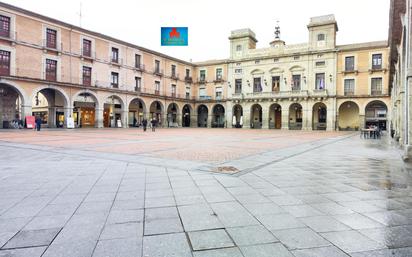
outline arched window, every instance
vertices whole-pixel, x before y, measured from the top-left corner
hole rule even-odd
[[[325,34],[318,34],[317,38],[318,36],[318,41],[324,41],[325,39]]]

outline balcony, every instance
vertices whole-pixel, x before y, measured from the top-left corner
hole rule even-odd
[[[353,74],[357,75],[358,74],[358,70],[352,69],[346,69],[342,71],[343,75],[349,74]]]
[[[53,51],[59,53],[63,52],[62,51],[62,43],[55,42],[51,42],[46,39],[43,39],[42,46],[42,47],[45,52],[49,51]]]
[[[180,79],[179,78],[179,74],[173,73],[171,75],[171,79],[176,80]]]
[[[344,96],[354,96],[354,90],[347,90],[345,91],[344,92]]]
[[[81,58],[83,59],[94,60],[96,55],[95,52],[90,51],[85,49],[81,49]]]
[[[160,95],[160,90],[155,90],[154,93],[156,95]]]
[[[307,90],[295,90],[291,91],[271,92],[259,92],[240,94],[233,94],[232,97],[234,99],[245,99],[251,99],[274,98],[294,98],[292,97],[301,98],[305,98],[309,96]]]
[[[134,68],[139,71],[145,71],[145,65],[143,64],[135,64],[135,67]]]
[[[311,96],[316,97],[328,97],[328,91],[325,89],[314,89],[311,94]]]
[[[372,97],[373,96],[382,95],[382,90],[378,89],[372,89],[371,92]]]
[[[220,83],[224,82],[223,77],[221,76],[217,76],[214,81],[214,83]]]
[[[176,98],[176,93],[171,93],[171,96],[172,98]]]
[[[163,76],[164,75],[163,70],[164,69],[154,69],[153,74],[159,76]]]
[[[199,84],[203,84],[206,83],[206,78],[204,77],[200,77],[199,79],[198,77],[198,82]]]
[[[373,66],[372,68],[368,70],[369,74],[378,73],[376,72],[381,72],[386,73],[387,71],[387,69],[386,68],[382,68],[382,66]]]
[[[110,60],[110,64],[112,65],[119,66],[123,65],[123,59],[121,58],[115,58],[111,57]]]
[[[15,31],[5,30],[0,30],[0,40],[3,40],[8,41],[13,43],[15,42],[17,37],[17,33]]]
[[[188,83],[192,83],[193,81],[191,76],[186,76],[185,78],[185,82]]]
[[[205,101],[212,100],[212,97],[210,96],[199,96],[198,99],[200,101]]]

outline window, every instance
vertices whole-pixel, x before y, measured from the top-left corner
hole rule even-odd
[[[1,15],[0,16],[0,35],[1,37],[5,37],[9,38],[10,36],[10,17],[5,16]]]
[[[116,63],[120,62],[119,61],[119,50],[116,48],[112,47],[112,51],[111,62]]]
[[[241,66],[241,63],[236,63],[236,66]]]
[[[205,97],[206,95],[206,89],[204,88],[199,88],[199,96],[201,97]]]
[[[135,68],[139,68],[140,70],[141,66],[141,55],[137,54],[135,54]]]
[[[355,87],[354,89],[355,85],[355,80],[353,79],[345,79],[344,82],[344,95],[346,96],[350,96],[354,95]]]
[[[200,70],[200,81],[203,82],[206,80],[206,71],[204,70]]]
[[[160,61],[159,60],[155,60],[155,73],[160,73]]]
[[[186,90],[185,95],[186,99],[190,99],[190,87],[186,87]]]
[[[84,39],[83,40],[83,46],[82,55],[85,56],[91,57],[91,46],[92,42],[90,40]]]
[[[190,69],[186,69],[185,73],[185,75],[186,73],[185,78],[189,78],[190,76]]]
[[[118,88],[119,86],[119,74],[116,72],[111,72],[111,86],[114,88]]]
[[[10,75],[10,53],[11,52],[7,51],[0,50],[0,75]]]
[[[83,66],[83,70],[82,75],[83,85],[88,86],[92,85],[91,84],[91,79],[92,69],[91,67]]]
[[[223,97],[223,91],[222,87],[216,87],[215,92],[215,99],[218,100],[222,99]]]
[[[235,94],[240,94],[242,91],[242,80],[240,79],[236,79],[235,82]]]
[[[56,81],[57,77],[57,62],[56,60],[46,59],[46,74],[45,79],[49,81]]]
[[[323,54],[317,54],[317,58],[319,58],[323,57]]]
[[[317,40],[320,41],[324,41],[325,39],[325,34],[318,34],[317,36]]]
[[[242,69],[235,69],[235,74],[241,74],[242,73]]]
[[[172,97],[176,97],[176,86],[177,85],[173,84],[171,86],[171,91]]]
[[[216,71],[216,80],[218,81],[222,80],[222,68],[217,68]]]
[[[325,73],[316,73],[315,89],[320,90],[321,90],[325,89]]]
[[[160,81],[155,81],[155,94],[158,95],[160,94]]]
[[[279,62],[279,58],[274,58],[274,62]]]
[[[255,60],[255,64],[259,64],[260,62],[260,60]]]
[[[345,57],[345,71],[354,71],[355,67],[354,66],[354,56],[347,56],[349,57]]]
[[[47,28],[46,31],[46,47],[49,48],[56,49],[57,45],[57,31],[49,28]]]
[[[295,60],[299,60],[300,58],[300,56],[294,56],[293,59]]]
[[[237,45],[236,47],[236,51],[241,51],[242,50],[242,46],[241,45]]]
[[[171,65],[171,76],[175,78],[176,76],[176,65]]]
[[[372,57],[372,69],[382,69],[382,54],[373,54]]]
[[[253,92],[262,92],[261,78],[254,78],[254,81]]]
[[[314,64],[318,67],[321,66],[325,66],[325,61],[319,61]]]
[[[135,90],[136,92],[140,92],[141,90],[141,78],[139,77],[135,77]]]
[[[280,90],[280,76],[273,76],[272,79],[272,92],[279,92]]]
[[[382,78],[372,78],[371,81],[371,94],[374,95],[381,95],[382,93]]]
[[[292,75],[292,90],[301,90],[301,75]]]

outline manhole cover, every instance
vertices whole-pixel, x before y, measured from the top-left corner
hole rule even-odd
[[[216,167],[214,171],[219,173],[230,174],[234,174],[240,171],[235,167],[231,166],[222,166],[220,167]]]

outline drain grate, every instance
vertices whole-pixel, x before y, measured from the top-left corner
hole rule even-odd
[[[239,172],[241,171],[236,168],[237,167],[229,166],[219,166],[221,167],[216,167],[214,171],[214,172],[226,174],[234,174]]]

